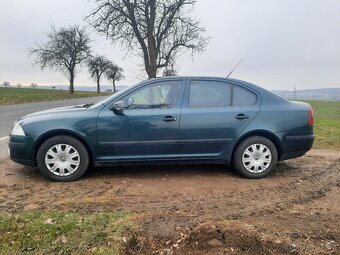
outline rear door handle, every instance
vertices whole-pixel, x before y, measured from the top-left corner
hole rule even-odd
[[[170,116],[165,116],[163,119],[163,121],[168,122],[175,121],[178,119],[176,117]]]
[[[247,115],[243,114],[239,114],[235,116],[235,118],[241,120],[247,119],[250,117]]]

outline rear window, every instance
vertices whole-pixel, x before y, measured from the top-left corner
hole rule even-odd
[[[193,108],[199,108],[220,107],[224,107],[231,106],[231,85],[224,82],[214,81],[206,81],[192,81],[190,85],[189,106]]]
[[[234,85],[233,90],[233,106],[250,106],[256,104],[257,98],[256,94],[248,90],[241,87],[237,86]]]

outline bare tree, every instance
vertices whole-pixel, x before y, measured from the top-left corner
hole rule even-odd
[[[106,77],[110,80],[111,80],[113,87],[113,93],[117,92],[116,91],[116,89],[115,82],[124,79],[123,70],[122,68],[112,63],[111,63],[106,71]]]
[[[92,57],[90,58],[88,62],[88,67],[90,74],[91,78],[95,79],[97,84],[97,93],[100,93],[100,81],[102,76],[108,69],[111,63],[112,62],[105,57],[106,56],[102,56],[96,55],[98,56]]]
[[[6,81],[4,81],[3,84],[5,87],[9,87],[10,86],[10,82]]]
[[[38,85],[35,83],[31,83],[30,86],[31,88],[35,89]]]
[[[194,0],[96,0],[97,6],[87,18],[91,18],[91,25],[100,33],[104,34],[114,42],[119,41],[125,46],[128,51],[136,51],[143,57],[145,70],[149,78],[156,77],[159,69],[167,67],[175,58],[181,50],[190,49],[192,54],[202,52],[208,42],[208,38],[204,38],[201,34],[206,30],[200,26],[199,21],[191,17],[190,13],[196,1]]]
[[[165,69],[163,73],[163,76],[177,76],[177,72],[175,68],[173,63],[171,64],[167,67]]]
[[[88,58],[90,51],[90,45],[89,47],[90,39],[84,27],[83,29],[77,25],[73,25],[75,26],[63,27],[57,30],[52,25],[52,31],[47,35],[48,41],[44,44],[37,44],[35,48],[31,49],[30,53],[36,56],[35,63],[36,64],[40,65],[41,69],[49,68],[49,69],[62,72],[66,76],[70,83],[70,93],[74,94],[74,82],[77,66],[82,64],[82,62]]]
[[[164,70],[163,75],[164,77],[169,76],[177,76],[177,71],[174,69],[168,69],[168,68]]]

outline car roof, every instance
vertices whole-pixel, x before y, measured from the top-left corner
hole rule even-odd
[[[265,91],[269,91],[262,87],[254,84],[252,83],[237,79],[224,77],[212,76],[168,76],[164,77],[158,77],[150,79],[149,81],[155,80],[165,80],[170,79],[168,80],[177,79],[188,79],[207,80],[222,80],[231,82],[246,86],[259,90],[259,92]]]

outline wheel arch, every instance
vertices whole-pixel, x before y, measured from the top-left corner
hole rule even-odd
[[[232,149],[232,152],[230,157],[229,160],[230,163],[233,162],[234,155],[237,148],[241,142],[250,137],[256,136],[260,136],[264,137],[268,139],[273,143],[277,150],[278,156],[278,160],[280,160],[283,150],[282,143],[278,136],[271,132],[266,130],[253,130],[243,135],[237,140]]]
[[[34,146],[33,155],[34,164],[36,167],[37,163],[37,159],[36,159],[38,151],[41,146],[44,142],[50,138],[61,135],[69,136],[74,138],[81,142],[83,144],[89,155],[90,163],[94,162],[93,161],[93,153],[88,144],[83,137],[79,134],[73,131],[69,130],[53,130],[55,131],[50,131],[46,133],[45,133],[38,138]]]

